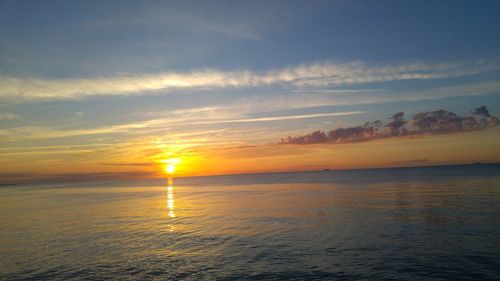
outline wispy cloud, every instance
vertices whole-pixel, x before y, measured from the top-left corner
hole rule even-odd
[[[381,82],[411,79],[435,79],[473,75],[500,69],[500,62],[494,61],[485,61],[454,63],[410,63],[394,65],[370,65],[362,62],[338,63],[328,62],[303,65],[265,72],[255,72],[246,70],[224,71],[207,69],[183,73],[171,72],[133,76],[101,77],[90,79],[47,79],[4,77],[0,77],[0,98],[5,99],[28,100],[61,99],[77,99],[92,96],[98,96],[158,94],[158,91],[167,92],[174,89],[200,89],[256,87],[276,85],[288,86],[303,90],[318,87],[348,85],[372,82]]]
[[[477,96],[500,92],[500,82],[481,82],[472,84],[447,86],[418,91],[406,91],[401,92],[385,91],[375,93],[371,91],[332,95],[328,92],[319,91],[313,95],[297,93],[290,95],[263,95],[242,99],[237,99],[224,105],[196,107],[160,112],[151,112],[144,115],[147,119],[121,124],[78,129],[69,129],[29,125],[6,129],[0,129],[0,141],[4,143],[13,141],[45,139],[91,135],[139,133],[152,133],[169,132],[168,135],[174,137],[200,135],[199,132],[191,132],[182,130],[181,134],[172,132],[172,129],[179,126],[261,122],[269,122],[335,116],[359,114],[362,112],[342,112],[273,116],[255,117],[251,118],[246,116],[286,109],[302,109],[338,105],[372,104],[396,101],[409,101],[462,96]],[[9,120],[19,119],[16,115],[8,113],[1,113],[0,119]]]
[[[0,137],[2,137],[1,142],[10,142],[15,141],[59,138],[76,136],[93,135],[119,133],[124,133],[129,131],[149,128],[163,124],[165,120],[153,119],[151,120],[141,121],[109,126],[104,126],[95,128],[83,129],[77,129],[65,130],[54,128],[38,126],[26,126],[0,130]]]
[[[300,93],[325,93],[342,94],[346,94],[367,93],[374,93],[383,92],[383,90],[377,89],[313,89],[309,90],[294,90],[291,92]]]
[[[263,40],[262,34],[276,29],[277,24],[275,19],[269,15],[263,17],[263,12],[257,19],[254,12],[249,12],[247,8],[256,9],[256,7],[246,7],[247,9],[224,7],[232,12],[222,13],[212,4],[206,3],[197,3],[198,9],[188,9],[183,5],[177,5],[173,3],[166,4],[159,1],[159,3],[149,3],[147,7],[134,5],[133,4],[134,14],[114,14],[114,17],[108,17],[98,20],[93,19],[79,24],[80,27],[87,29],[101,29],[118,27],[153,28],[160,29],[166,31],[173,31],[200,35],[207,34],[211,36],[224,36],[250,40]],[[269,8],[268,4],[265,8]]]
[[[16,115],[6,112],[0,112],[0,120],[15,120],[20,118]]]
[[[362,111],[351,111],[349,112],[341,112],[327,113],[311,114],[297,115],[279,116],[271,117],[249,118],[240,119],[224,120],[220,120],[204,121],[189,123],[192,125],[213,124],[226,123],[239,123],[262,122],[278,121],[291,120],[300,119],[317,118],[321,117],[342,116],[360,114],[365,113]]]
[[[35,126],[29,126],[0,130],[1,142],[9,142],[29,140],[51,139],[58,138],[80,136],[111,134],[125,134],[132,133],[136,135],[139,134],[157,133],[160,131],[166,132],[171,131],[168,135],[172,138],[176,138],[193,137],[203,135],[223,133],[228,129],[223,128],[219,129],[188,131],[184,130],[176,133],[172,132],[171,128],[178,126],[204,125],[213,124],[239,123],[262,122],[271,122],[312,118],[353,115],[365,113],[361,111],[339,112],[311,114],[292,115],[254,118],[241,118],[237,119],[217,118],[218,119],[209,118],[204,121],[200,121],[200,116],[191,116],[192,113],[199,112],[206,112],[202,109],[193,109],[176,112],[172,115],[181,115],[180,117],[174,118],[159,118],[101,127],[82,129],[75,129],[67,130],[54,128]],[[182,114],[187,114],[187,116],[182,116]]]
[[[500,93],[500,81],[487,82],[483,82],[437,87],[424,90],[396,91],[392,90],[362,91],[353,90],[339,93],[335,91],[327,90],[323,91],[319,90],[310,95],[310,92],[297,91],[297,94],[293,95],[274,97],[267,97],[257,98],[252,101],[253,106],[259,105],[260,108],[265,108],[272,110],[287,108],[302,108],[324,106],[374,104],[398,101],[410,101],[433,100],[453,97],[474,96],[482,96],[496,93]]]

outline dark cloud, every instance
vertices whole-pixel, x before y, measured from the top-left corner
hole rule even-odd
[[[391,135],[399,135],[404,131],[405,131],[403,126],[404,126],[406,122],[404,119],[404,113],[403,111],[393,114],[389,119],[393,120],[387,124],[386,127],[390,129]]]
[[[85,173],[72,173],[50,174],[28,173],[0,173],[0,185],[13,184],[32,184],[45,183],[68,182],[86,182],[106,180],[118,180],[142,178],[150,178],[155,176],[154,172],[136,171],[132,171],[128,172],[107,172]]]
[[[472,116],[460,116],[450,111],[443,109],[432,111],[418,113],[408,120],[405,120],[403,111],[395,113],[389,118],[390,121],[385,125],[379,120],[371,122],[367,122],[361,126],[334,129],[328,132],[320,131],[316,131],[306,135],[286,138],[281,140],[280,144],[309,144],[329,142],[342,143],[364,141],[381,138],[409,135],[415,135],[442,134],[480,130],[500,124],[498,118],[490,115],[486,106],[481,106],[471,111]]]
[[[329,139],[325,132],[321,131],[315,131],[310,134],[308,134],[303,136],[293,137],[288,137],[287,141],[282,139],[282,142],[284,142],[293,144],[320,143],[329,141]]]
[[[422,158],[424,159],[415,159],[403,161],[401,161],[391,162],[394,164],[413,164],[426,163],[431,162],[426,158]]]
[[[447,111],[442,109],[436,111],[417,113],[411,120],[410,118],[409,124],[413,127],[413,131],[417,133],[447,133],[461,131],[468,127],[475,127],[477,123],[473,118],[468,121],[470,122],[464,122],[467,118],[461,117],[452,112]]]
[[[471,113],[477,115],[485,117],[491,117],[489,111],[486,106],[483,105],[471,111]]]
[[[151,166],[154,164],[150,163],[103,163],[103,165],[112,166]]]

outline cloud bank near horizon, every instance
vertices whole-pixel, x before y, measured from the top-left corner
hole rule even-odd
[[[391,137],[408,136],[435,135],[482,130],[486,128],[500,125],[500,120],[496,117],[491,115],[487,107],[483,105],[470,111],[472,116],[459,116],[453,112],[442,109],[425,112],[421,112],[416,114],[408,120],[405,120],[403,111],[395,113],[389,118],[390,121],[385,124],[380,120],[372,121],[359,126],[344,128],[339,128],[326,132],[319,130],[305,135],[292,137],[292,136],[280,140],[279,144],[302,144],[300,145],[323,143],[348,143],[373,140]]]
[[[386,65],[371,65],[357,61],[342,63],[326,62],[302,65],[264,72],[257,72],[245,70],[223,71],[208,69],[189,72],[170,72],[151,74],[104,77],[85,79],[42,79],[32,78],[0,77],[0,99],[13,99],[17,101],[73,99],[79,99],[92,96],[119,96],[156,94],[160,91],[168,92],[177,89],[192,89],[199,90],[229,88],[238,88],[259,87],[277,85],[299,89],[310,89],[334,86],[352,85],[375,82],[384,82],[415,79],[419,80],[448,78],[475,75],[500,69],[500,61],[495,59],[470,62],[422,63],[415,62]]]

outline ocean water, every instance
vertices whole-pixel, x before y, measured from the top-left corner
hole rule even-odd
[[[500,280],[500,164],[439,167],[244,175],[174,179],[170,182],[161,180],[0,187],[0,280],[361,280]]]

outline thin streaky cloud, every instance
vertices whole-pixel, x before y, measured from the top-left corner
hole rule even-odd
[[[290,120],[300,119],[315,118],[324,117],[341,116],[352,115],[366,113],[363,111],[351,111],[347,112],[323,113],[317,114],[295,115],[283,116],[272,117],[250,118],[244,119],[222,120],[205,121],[189,123],[192,125],[215,124],[222,123],[238,123],[261,122],[279,121]]]
[[[58,155],[79,154],[86,154],[95,152],[95,150],[93,149],[76,149],[72,150],[58,150],[36,151],[18,151],[6,152],[2,152],[2,156],[4,157],[13,156],[19,156],[26,155],[30,156],[43,155],[55,156]]]
[[[263,40],[262,34],[275,29],[272,23],[273,18],[266,18],[263,23],[262,16],[257,19],[251,16],[245,16],[246,13],[239,13],[238,16],[231,14],[227,15],[217,16],[210,12],[213,6],[205,7],[201,13],[187,10],[180,7],[170,7],[166,8],[162,3],[158,5],[154,4],[154,7],[142,7],[133,14],[121,15],[114,15],[116,17],[82,22],[77,26],[86,29],[102,29],[123,26],[137,28],[147,28],[174,29],[178,32],[196,34],[209,34],[213,36],[221,35],[243,39],[261,41]]]
[[[494,93],[500,92],[500,82],[485,82],[466,85],[456,85],[436,88],[427,90],[402,92],[401,93],[389,92],[378,95],[361,95],[353,97],[340,98],[332,96],[316,96],[312,97],[300,96],[288,96],[284,101],[279,96],[280,103],[274,102],[272,98],[263,97],[253,100],[248,104],[242,105],[234,104],[216,107],[205,107],[171,111],[172,116],[160,114],[162,118],[158,118],[116,125],[85,129],[67,130],[43,127],[27,126],[0,130],[1,143],[23,140],[38,139],[46,139],[75,136],[107,134],[118,133],[123,134],[132,131],[136,133],[140,130],[145,132],[166,131],[170,127],[191,125],[260,122],[299,119],[332,116],[347,113],[327,113],[323,115],[314,114],[308,115],[250,118],[237,118],[238,116],[229,113],[239,112],[245,114],[253,114],[267,110],[276,110],[284,108],[310,108],[326,106],[363,104],[374,104],[397,101],[407,101],[430,100],[452,97],[469,96],[482,96]],[[212,112],[217,111],[219,115],[226,112],[226,118],[220,119],[211,119],[212,115],[206,115],[200,116],[200,114]],[[205,121],[195,121],[205,117]],[[346,114],[354,114],[349,112]]]
[[[0,120],[16,120],[20,118],[16,115],[11,113],[5,112],[0,112]]]
[[[467,97],[484,96],[497,93],[500,93],[500,82],[495,81],[491,82],[483,82],[461,85],[454,85],[434,88],[423,90],[401,91],[387,90],[379,92],[375,95],[369,92],[365,93],[357,93],[354,95],[335,95],[325,92],[318,92],[313,95],[300,94],[287,96],[283,95],[277,98],[281,102],[276,102],[271,98],[264,97],[253,100],[252,107],[261,109],[272,110],[277,110],[285,108],[302,109],[329,106],[339,106],[358,105],[377,104],[389,102],[404,101],[435,100],[454,97]]]
[[[414,164],[423,163],[427,163],[432,162],[427,158],[420,158],[418,159],[414,159],[402,161],[395,161],[391,163],[393,164]]]
[[[298,93],[338,93],[342,94],[345,93],[349,94],[354,93],[373,93],[382,92],[385,90],[381,89],[313,89],[311,90],[294,90],[291,92]]]
[[[126,134],[132,131],[136,134],[141,132],[146,133],[157,130],[168,131],[169,126],[179,126],[192,125],[213,124],[236,123],[261,122],[265,122],[312,118],[322,117],[351,115],[365,113],[361,111],[352,111],[350,112],[342,112],[315,114],[269,117],[238,119],[225,119],[202,121],[199,122],[186,120],[180,122],[162,118],[117,125],[100,127],[88,129],[60,130],[52,128],[31,126],[27,127],[20,127],[12,129],[0,130],[0,134],[3,138],[3,143],[25,140],[48,139],[77,136],[108,134]],[[194,132],[174,133],[170,135],[173,138],[219,133],[223,132],[227,129],[217,129],[215,130],[209,130]]]
[[[223,113],[228,116],[235,112],[242,114],[251,114],[289,109],[309,109],[319,108],[327,106],[343,106],[354,105],[377,104],[389,102],[404,101],[433,100],[454,97],[477,96],[483,96],[500,92],[500,82],[496,81],[492,82],[482,82],[469,84],[445,86],[416,91],[407,91],[381,90],[374,94],[371,92],[360,92],[353,95],[346,94],[338,95],[331,94],[327,92],[318,92],[312,95],[305,93],[290,94],[286,93],[277,95],[262,95],[244,99],[237,99],[234,102],[219,106],[213,109],[219,114]],[[192,108],[193,112],[211,112],[211,110],[202,108]],[[155,114],[163,116],[160,112]],[[189,109],[182,112],[190,112]],[[239,118],[230,118],[233,119],[241,119]]]
[[[103,165],[110,166],[151,166],[154,164],[152,163],[103,163]]]
[[[5,99],[7,103],[14,99],[18,101],[64,99],[78,99],[90,96],[104,96],[157,94],[160,90],[164,92],[174,89],[186,89],[259,87],[278,84],[306,90],[311,87],[335,86],[414,79],[435,79],[473,75],[500,69],[500,63],[495,60],[489,62],[480,61],[474,62],[428,64],[420,63],[380,66],[372,66],[365,63],[355,62],[341,64],[329,62],[303,65],[260,73],[244,70],[231,71],[205,70],[199,70],[187,73],[168,72],[164,73],[132,76],[100,77],[92,79],[25,79],[13,77],[0,77],[0,98]]]

